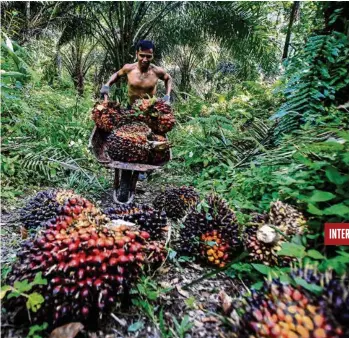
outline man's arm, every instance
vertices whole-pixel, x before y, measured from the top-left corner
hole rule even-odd
[[[103,98],[104,94],[105,95],[109,96],[110,86],[117,82],[120,77],[127,75],[128,71],[128,65],[124,65],[120,70],[113,74],[106,84],[102,86],[100,92]]]
[[[172,77],[163,69],[159,67],[158,66],[157,72],[159,79],[163,80],[165,85],[166,93],[165,97],[163,98],[166,102],[170,102],[170,95],[172,88]]]

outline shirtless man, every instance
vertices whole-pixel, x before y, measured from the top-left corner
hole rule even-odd
[[[125,64],[120,70],[113,74],[107,83],[102,88],[100,92],[106,101],[109,94],[110,86],[116,82],[121,76],[127,76],[128,84],[128,88],[129,104],[132,105],[137,99],[151,97],[156,94],[157,85],[158,79],[164,81],[166,92],[166,94],[163,99],[169,103],[170,101],[170,95],[172,84],[172,78],[165,70],[152,64],[154,49],[154,45],[151,41],[141,40],[136,47],[136,55],[138,62],[131,64]]]

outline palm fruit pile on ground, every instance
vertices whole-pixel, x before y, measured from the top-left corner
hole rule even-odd
[[[150,235],[151,240],[159,240],[163,239],[167,225],[167,217],[165,212],[157,210],[148,205],[144,204],[130,204],[128,205],[119,205],[113,208],[108,208],[103,210],[104,214],[105,214],[112,220],[123,220],[134,223],[139,226],[140,230],[147,231]]]
[[[121,127],[114,130],[107,138],[107,152],[111,159],[118,161],[128,162],[133,163],[147,163],[150,151],[150,147],[148,142],[148,138],[151,132],[148,126],[143,123],[132,123]]]
[[[134,107],[142,112],[144,116],[144,122],[151,128],[154,133],[159,134],[164,134],[172,130],[175,124],[175,118],[171,106],[164,101],[160,99],[154,100],[143,99],[136,101]]]
[[[278,279],[264,284],[263,288],[259,291],[252,290],[245,298],[241,298],[234,301],[229,297],[231,301],[227,301],[227,295],[223,292],[220,293],[223,308],[225,313],[230,316],[233,330],[235,337],[243,337],[296,338],[303,337],[314,338],[347,337],[348,321],[340,323],[337,315],[333,310],[324,300],[323,296],[317,296],[309,292],[300,286],[294,287],[290,285],[282,284]]]
[[[137,117],[134,110],[129,110],[121,108],[119,104],[114,102],[110,101],[106,103],[96,103],[92,111],[92,118],[98,128],[106,132],[111,132],[115,128],[130,123],[139,121],[142,119]]]
[[[238,225],[235,214],[223,200],[216,195],[209,195],[206,201],[206,210],[201,204],[201,207],[192,207],[189,211],[184,223],[180,231],[180,250],[183,254],[196,256],[198,260],[202,260],[211,265],[221,267],[231,260],[236,250],[240,247],[239,232]]]
[[[254,215],[251,226],[247,226],[243,235],[243,242],[246,249],[249,253],[249,259],[253,262],[260,262],[266,265],[273,266],[273,265],[286,266],[290,264],[294,259],[286,256],[278,256],[278,251],[280,251],[282,243],[284,243],[286,239],[282,234],[289,236],[303,233],[305,229],[305,220],[302,214],[300,213],[291,206],[279,201],[272,202],[269,214]],[[281,234],[274,229],[274,227],[283,233]]]
[[[189,208],[194,206],[198,203],[199,199],[199,195],[193,187],[183,186],[179,187],[170,187],[166,188],[164,192],[160,193],[154,200],[153,203],[154,207],[160,210],[164,210],[169,218],[174,219],[179,219],[184,217]]]
[[[11,285],[18,281],[26,279],[30,282],[34,280],[36,274],[40,272],[47,281],[47,285],[37,285],[31,291],[40,293],[45,300],[40,309],[30,316],[34,323],[45,321],[55,326],[72,321],[82,321],[88,328],[95,324],[97,320],[125,296],[127,297],[132,284],[136,281],[143,267],[148,264],[158,264],[164,259],[164,249],[162,245],[149,240],[149,233],[128,227],[124,225],[117,226],[110,224],[107,216],[103,214],[84,198],[74,197],[68,199],[59,209],[59,215],[47,222],[46,228],[38,233],[35,239],[23,243],[22,250],[6,282]],[[7,309],[26,314],[26,301],[24,297],[7,299],[3,304]]]

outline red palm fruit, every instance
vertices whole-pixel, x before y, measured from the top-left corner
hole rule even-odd
[[[109,259],[109,265],[112,266],[117,266],[118,262],[118,258],[112,257]]]
[[[98,278],[99,279],[97,279],[93,282],[93,286],[98,290],[102,287],[103,283],[103,282],[102,280]]]
[[[117,239],[116,241],[115,239],[115,244],[120,248],[121,248],[125,245],[125,241],[121,239]]]
[[[104,248],[105,246],[105,240],[102,238],[98,238],[97,242],[96,243],[98,248]]]
[[[107,264],[106,263],[102,263],[101,268],[100,266],[100,271],[104,273],[108,272],[107,271]]]
[[[135,257],[138,262],[144,262],[144,258],[143,254],[139,253],[137,253]]]
[[[123,264],[125,264],[129,263],[129,258],[127,256],[123,255],[118,258],[118,263]]]
[[[120,285],[122,285],[124,280],[124,277],[122,276],[116,276],[116,282]]]
[[[137,253],[138,251],[139,250],[137,245],[133,244],[132,243],[128,249],[129,252],[132,253]]]
[[[114,245],[114,239],[112,237],[108,237],[105,241],[105,247],[108,249],[112,249]]]
[[[71,243],[68,248],[69,251],[72,252],[76,252],[78,250],[79,246],[77,243]]]
[[[94,256],[93,257],[93,262],[94,264],[99,266],[101,265],[103,261],[103,257],[99,254]]]
[[[135,260],[135,256],[131,254],[130,253],[127,257],[130,263],[134,262]],[[125,257],[124,255],[123,257]]]
[[[150,234],[149,233],[145,231],[141,231],[140,234],[141,237],[147,240],[148,239],[150,238]]]
[[[85,317],[87,318],[89,314],[89,308],[87,306],[83,306],[81,309],[81,314]]]

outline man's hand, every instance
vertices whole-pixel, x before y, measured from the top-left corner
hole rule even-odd
[[[109,95],[110,87],[106,85],[103,85],[100,91],[101,97],[103,100],[105,97],[106,94],[109,98]]]
[[[165,95],[163,98],[164,101],[168,104],[170,104],[170,96],[169,95]]]

